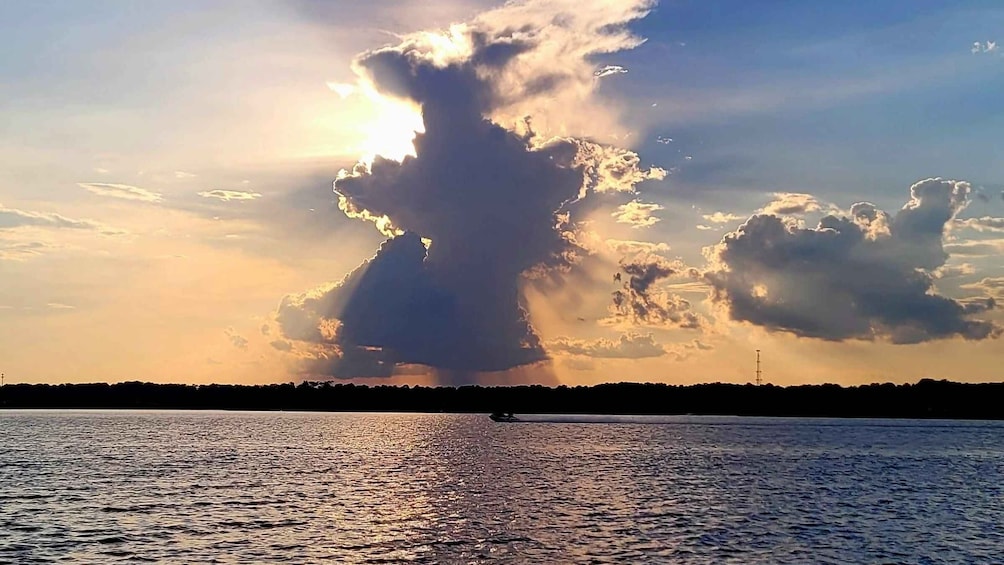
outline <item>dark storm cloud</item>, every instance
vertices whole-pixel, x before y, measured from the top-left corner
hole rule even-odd
[[[726,305],[732,318],[796,335],[831,340],[886,338],[894,343],[914,343],[956,336],[975,340],[998,336],[1001,329],[991,322],[967,317],[994,307],[991,301],[960,301],[936,294],[933,288],[934,273],[948,258],[942,241],[947,224],[968,204],[969,183],[929,178],[912,185],[910,200],[894,217],[865,202],[852,206],[850,217],[825,216],[813,230],[772,215],[755,215],[708,252],[714,268],[704,275],[713,286],[713,300]]]
[[[374,257],[334,286],[283,299],[276,317],[285,337],[309,344],[307,372],[343,377],[388,376],[401,364],[430,365],[454,385],[472,379],[475,373],[504,370],[543,361],[548,357],[527,317],[520,289],[525,273],[569,265],[581,253],[573,234],[579,227],[582,203],[604,192],[633,193],[636,182],[660,176],[661,170],[643,170],[632,152],[573,138],[542,139],[527,123],[516,133],[489,119],[495,110],[593,81],[586,55],[633,46],[637,42],[622,30],[623,23],[643,15],[647,1],[619,3],[553,1],[514,3],[442,35],[418,34],[405,38],[401,44],[364,53],[353,63],[356,73],[382,95],[408,99],[421,107],[425,130],[414,138],[415,155],[400,162],[379,157],[340,174],[334,185],[341,209],[348,217],[371,221],[389,237]],[[565,41],[571,65],[541,55]]]

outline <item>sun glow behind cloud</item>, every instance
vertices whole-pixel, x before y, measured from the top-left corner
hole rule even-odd
[[[383,96],[370,89],[366,89],[366,98],[374,109],[373,118],[365,124],[365,138],[360,145],[361,162],[371,164],[377,155],[400,162],[407,156],[415,156],[414,138],[416,133],[423,133],[425,129],[420,109],[417,105],[404,100]]]
[[[407,156],[415,156],[414,140],[416,133],[423,133],[425,129],[420,106],[408,100],[387,96],[377,91],[368,81],[360,80],[359,84],[352,84],[329,82],[326,86],[344,100],[351,98],[362,103],[359,113],[361,123],[356,130],[360,133],[361,140],[352,150],[359,155],[359,161],[368,167],[378,155],[384,158],[400,161]]]

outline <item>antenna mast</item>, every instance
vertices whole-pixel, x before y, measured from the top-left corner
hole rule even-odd
[[[756,385],[761,387],[761,372],[760,349],[756,349]]]

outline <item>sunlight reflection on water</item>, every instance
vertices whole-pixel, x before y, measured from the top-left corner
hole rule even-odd
[[[328,559],[346,563],[409,562],[654,562],[697,563],[991,562],[999,558],[1004,520],[1004,426],[996,423],[683,417],[667,418],[535,416],[520,424],[496,424],[479,415],[168,412],[30,412],[0,411],[0,562],[22,563],[64,560],[83,562],[129,561],[246,563],[280,559],[299,563]]]

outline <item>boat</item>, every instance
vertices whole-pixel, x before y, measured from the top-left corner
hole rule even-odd
[[[518,422],[520,419],[516,418],[512,412],[495,412],[489,415],[490,419],[496,422]]]

